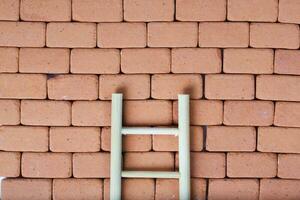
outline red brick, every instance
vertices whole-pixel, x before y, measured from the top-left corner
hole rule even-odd
[[[18,72],[19,52],[18,48],[0,48],[0,61],[1,59],[0,68],[0,73],[3,72]]]
[[[189,22],[151,22],[153,23],[148,23],[148,46],[153,47],[196,47],[197,45],[197,40],[198,30],[197,23]]]
[[[300,127],[300,103],[292,102],[276,102],[275,111],[274,125],[278,126],[293,127]]]
[[[47,152],[48,150],[48,128],[46,127],[41,127],[19,126],[3,126],[0,130],[0,149],[6,151],[20,151],[24,152],[28,151],[33,152]]]
[[[0,176],[5,177],[18,177],[20,174],[20,162],[21,154],[18,152],[0,152],[0,162],[2,163],[0,166]]]
[[[145,47],[146,45],[146,24],[144,23],[129,23],[123,22],[121,23],[99,23],[98,25],[97,38],[97,46],[103,48],[126,48],[141,47]]]
[[[120,69],[120,51],[116,49],[72,49],[71,54],[71,72],[73,73],[86,74],[115,74],[119,73]]]
[[[73,10],[72,17],[74,21],[98,22],[117,22],[122,21],[123,17],[122,4],[122,0],[84,0],[86,1],[78,0],[73,0],[72,3],[72,8]]]
[[[53,199],[57,200],[76,199],[95,199],[102,200],[103,187],[102,180],[98,179],[77,179],[71,178],[73,179],[54,179],[53,182]]]
[[[0,74],[0,98],[26,99],[45,99],[46,97],[46,77],[45,75],[35,74],[37,75],[31,74]]]
[[[277,21],[278,9],[278,1],[276,0],[263,0],[265,1],[257,0],[229,0],[228,3],[228,10],[227,19],[231,21],[252,21],[275,22]]]
[[[48,92],[48,97],[49,99],[60,100],[96,100],[98,97],[98,76],[94,75],[59,75],[47,80],[47,84]]]
[[[71,21],[71,0],[42,0],[44,1],[36,0],[21,0],[20,15],[21,20],[28,21]]]
[[[275,177],[277,172],[277,156],[276,154],[266,153],[258,153],[252,152],[254,153],[228,153],[227,156],[227,176],[230,177],[253,177],[266,178]]]
[[[131,151],[135,152],[150,151],[152,147],[152,144],[151,135],[123,135],[122,139],[123,139],[122,145],[123,149],[123,151],[127,152],[131,152]],[[108,127],[103,127],[101,133],[101,149],[105,151],[110,151],[111,147],[111,129]]]
[[[223,103],[222,101],[208,100],[191,100],[190,103],[190,119],[191,125],[217,125],[222,124],[223,118]],[[178,105],[177,101],[176,101],[173,106],[173,118],[175,123],[177,123],[178,119]]]
[[[239,73],[260,74],[269,74],[273,73],[273,66],[274,54],[273,50],[269,49],[260,49],[245,48],[241,49],[224,49],[223,60],[223,71],[226,73]]]
[[[174,17],[174,0],[155,0],[151,1],[145,0],[134,0],[136,1],[129,0],[125,0],[124,3],[124,20],[127,21],[147,21],[145,22],[152,21],[172,21]]]
[[[207,48],[176,48],[172,49],[172,72],[175,73],[205,73],[203,74],[212,73],[220,73],[222,68],[221,51],[220,49]]]
[[[230,47],[248,47],[249,41],[249,25],[248,23],[230,22],[204,22],[199,24],[199,46],[202,47],[219,47],[223,48]]]
[[[176,19],[180,21],[225,21],[226,17],[226,0],[177,0],[176,3]]]
[[[251,47],[260,48],[279,48],[294,49],[298,49],[299,47],[300,42],[299,33],[299,26],[293,24],[271,23],[252,23],[250,26],[250,45]]]
[[[125,170],[135,170],[150,171],[148,170],[155,171],[172,171],[174,168],[174,154],[173,154],[169,152],[140,152],[138,153],[125,153],[124,156],[124,160],[123,164]]]
[[[275,59],[274,72],[278,74],[291,74],[300,75],[300,51],[298,50],[279,50],[279,49],[275,51]]]
[[[272,125],[273,123],[274,106],[273,102],[267,101],[225,101],[224,106],[224,124],[227,125],[236,125],[259,126],[265,126]]]
[[[269,127],[259,127],[258,129],[258,133],[257,150],[260,151],[265,152],[269,152],[294,153],[300,153],[300,137],[299,133],[300,129],[296,128],[289,128]]]
[[[290,200],[299,199],[300,197],[300,181],[298,180],[293,180],[273,179],[262,179],[260,183],[260,194],[259,199],[262,200],[281,200],[285,199]]]
[[[110,176],[110,155],[109,153],[105,153],[101,152],[103,153],[77,153],[73,154],[73,176],[76,178],[106,178]]]
[[[168,73],[170,72],[171,60],[170,50],[169,49],[161,48],[148,48],[140,49],[142,48],[138,49],[122,49],[121,54],[121,68],[122,72],[127,73],[135,73],[133,74],[140,73]]]
[[[0,124],[3,125],[16,125],[20,123],[20,101],[18,100],[0,100]]]
[[[208,126],[207,130],[206,141],[206,149],[209,151],[255,151],[256,145],[256,131],[254,127],[240,127],[220,126]]]
[[[42,101],[36,100],[23,100],[21,103],[21,123],[25,125],[31,125],[54,126],[69,126],[71,123],[71,103],[66,101],[54,101],[46,100]]]
[[[96,24],[92,23],[75,23],[77,22],[69,23],[57,23],[53,22],[47,24],[47,31],[46,35],[47,35],[46,43],[48,47],[67,47],[71,48],[82,47],[95,47],[96,45]]]
[[[41,48],[22,48],[20,49],[19,58],[19,70],[20,72],[29,73],[53,73],[51,74],[60,73],[68,73],[69,71],[69,56],[70,52],[69,49]]]
[[[293,23],[300,24],[300,2],[296,0],[280,0],[279,3],[279,13],[278,20],[279,22],[288,23]]]
[[[19,0],[1,0],[0,3],[0,20],[10,20],[15,21],[19,20],[19,4],[20,4]]]
[[[51,200],[52,192],[52,180],[50,179],[27,179],[19,178],[17,179],[4,179],[2,185],[2,197],[3,199],[24,200]]]
[[[1,23],[0,21],[0,46],[26,47],[43,47],[45,44],[45,30],[46,26],[45,23],[38,22],[34,23],[32,22],[6,22],[2,21]]]
[[[300,101],[300,75],[299,77],[295,76],[275,75],[259,75],[256,79],[256,96],[258,99],[271,100],[276,100],[295,101]]]
[[[125,99],[146,99],[150,97],[150,76],[145,74],[143,75],[124,75],[120,74],[118,75],[101,75],[99,81],[99,98],[103,100],[110,100],[111,98],[112,93],[123,93],[124,100]]]
[[[279,154],[278,157],[278,177],[282,178],[299,179],[300,179],[300,172],[299,168],[300,164],[300,156],[297,154]]]
[[[259,181],[255,179],[211,179],[210,181],[209,179],[209,184],[208,199],[213,200],[221,200],[219,199],[226,200],[238,199],[249,200],[258,200],[259,194]]]
[[[95,127],[51,127],[50,130],[49,141],[50,139],[50,150],[54,152],[95,152],[100,151],[100,129]]]
[[[41,178],[66,178],[71,177],[72,173],[72,155],[68,153],[23,153],[22,156],[22,176],[24,177]]]
[[[234,75],[218,74],[216,75],[206,75],[205,78],[205,97],[209,99],[228,99],[249,100],[254,99],[255,84],[254,83],[254,76],[252,75]]]
[[[155,99],[176,99],[178,98],[178,94],[189,94],[191,99],[200,99],[202,96],[202,77],[199,75],[194,74],[190,75],[177,75],[169,74],[167,75],[153,75],[151,78],[151,97]]]

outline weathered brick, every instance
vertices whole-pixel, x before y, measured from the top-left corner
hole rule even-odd
[[[3,125],[16,125],[20,123],[20,101],[18,100],[0,100],[0,124]]]
[[[33,152],[44,152],[48,151],[48,128],[46,127],[42,127],[20,126],[3,126],[0,130],[0,149],[6,151],[19,151],[24,152],[28,151]]]
[[[223,48],[230,47],[248,47],[249,41],[249,25],[248,23],[238,22],[204,22],[199,24],[199,46],[202,47],[219,47]]]
[[[20,164],[21,154],[18,152],[0,152],[0,162],[2,163],[0,166],[0,176],[5,177],[18,177],[20,174]]]
[[[18,72],[19,52],[18,48],[0,48],[0,61],[1,59],[0,68],[0,73],[3,72]]]
[[[278,157],[278,177],[289,179],[287,178],[294,179],[300,179],[300,172],[299,168],[300,164],[300,156],[297,154],[279,154]]]
[[[20,1],[18,0],[1,0],[0,3],[0,20],[8,20],[15,21],[19,20],[19,7]]]
[[[296,102],[276,102],[275,107],[275,112],[274,125],[278,126],[293,127],[300,127],[300,103]]]
[[[279,3],[279,13],[278,20],[279,22],[288,23],[293,23],[300,24],[300,2],[297,0],[280,0]]]
[[[153,23],[148,23],[148,46],[153,47],[196,47],[197,45],[197,40],[198,30],[197,23],[191,22],[152,22]]]
[[[279,49],[275,51],[274,72],[278,74],[285,74],[300,75],[300,51],[298,50],[281,50]]]

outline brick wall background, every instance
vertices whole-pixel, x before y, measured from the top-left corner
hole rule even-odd
[[[177,123],[177,93],[187,93],[191,95],[191,150],[192,198],[215,200],[237,199],[248,200],[300,200],[300,129],[300,0],[117,0],[0,0],[0,125],[0,176],[9,177],[2,182],[2,199],[7,200],[30,200],[67,199],[80,200],[109,199],[110,119],[110,100],[112,92],[123,92],[125,96],[124,124],[139,125],[168,126]],[[124,168],[143,170],[174,170],[178,167],[177,140],[174,136],[128,136],[124,138]],[[159,200],[178,199],[178,180],[156,179],[125,179],[123,186],[123,200]]]

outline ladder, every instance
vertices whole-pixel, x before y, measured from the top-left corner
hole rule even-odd
[[[121,200],[121,182],[122,178],[156,178],[179,179],[179,196],[180,200],[190,200],[190,136],[189,130],[190,128],[189,109],[189,95],[182,94],[178,95],[178,128],[139,127],[123,127],[122,122],[122,117],[123,95],[120,93],[114,93],[112,96],[111,127],[111,149],[110,172],[110,200]],[[153,134],[174,135],[179,137],[179,172],[173,171],[122,171],[122,134],[126,135],[143,134]]]

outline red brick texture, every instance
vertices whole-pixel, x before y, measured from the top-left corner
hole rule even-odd
[[[6,200],[109,200],[110,163],[111,93],[124,93],[124,106],[123,123],[129,126],[177,126],[178,118],[177,95],[183,93],[190,94],[190,128],[192,192],[191,199],[226,200],[295,200],[300,198],[300,0],[0,0],[0,178],[5,177],[1,185],[1,199]],[[162,135],[132,135],[123,137],[123,168],[129,170],[178,170],[178,137]],[[123,179],[122,200],[178,200],[178,181],[167,179]]]

